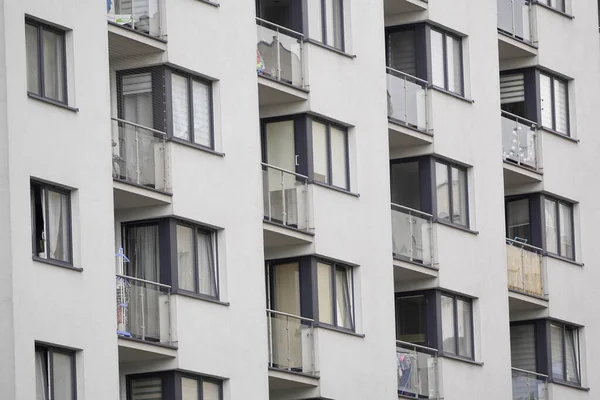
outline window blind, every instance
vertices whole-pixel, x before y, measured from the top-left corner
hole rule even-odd
[[[212,147],[211,127],[210,108],[210,86],[204,83],[197,81],[193,81],[193,111],[194,139],[195,143],[208,147]]]
[[[537,372],[536,352],[535,331],[534,325],[518,325],[510,327],[510,332],[511,356],[512,367],[533,372]]]
[[[152,73],[146,73],[136,74],[123,76],[122,81],[122,90],[123,96],[138,94],[147,93],[152,91]]]
[[[159,378],[151,378],[149,379],[143,379],[133,380],[131,385],[132,391],[132,400],[163,400],[162,391],[162,380]]]
[[[189,103],[188,80],[187,78],[176,74],[172,74],[171,84],[172,88],[172,113],[173,135],[178,138],[190,140],[189,123]]]
[[[555,113],[555,130],[562,133],[568,133],[568,121],[567,98],[567,82],[561,81],[554,79],[554,85],[555,93],[554,91]]]
[[[524,102],[525,100],[524,75],[522,72],[517,74],[503,75],[500,78],[500,84],[501,104]]]
[[[541,122],[543,126],[551,128],[553,127],[552,104],[552,79],[548,76],[540,73],[540,85],[541,107]]]
[[[416,67],[416,57],[415,34],[414,30],[407,30],[405,31],[395,32],[389,35],[388,42],[389,66],[392,68],[413,76],[417,76]]]

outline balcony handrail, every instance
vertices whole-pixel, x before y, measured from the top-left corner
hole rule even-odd
[[[428,86],[428,81],[422,79],[414,76],[395,69],[391,67],[387,66],[386,65],[386,69],[396,74],[399,74],[405,77],[418,82],[425,86]]]
[[[310,179],[307,176],[290,171],[279,167],[264,163],[261,163],[262,166],[267,168],[271,168],[279,171],[282,172],[290,174],[302,179],[306,180]]]
[[[396,339],[396,344],[399,345],[408,347],[412,347],[416,349],[419,349],[438,354],[438,350],[436,349],[420,345],[415,344],[408,342],[397,340]]]
[[[532,127],[536,129],[538,128],[538,124],[537,123],[525,118],[515,114],[502,110],[501,111],[501,115],[504,116],[512,118],[510,119],[514,119],[518,122],[524,122],[532,125]]]
[[[542,378],[545,380],[546,380],[550,377],[547,375],[538,373],[513,367],[511,367],[511,370],[517,372],[523,373],[525,374],[537,376]]]
[[[306,321],[312,323],[310,324],[314,324],[314,319],[308,318],[287,313],[270,309],[266,309],[267,314],[274,314],[293,318],[298,319],[302,321]]]
[[[148,127],[132,122],[124,120],[120,118],[115,117],[111,117],[111,120],[121,123],[127,124],[132,126],[152,132],[163,136],[166,137],[166,133],[152,128]]]
[[[544,251],[543,249],[532,245],[527,244],[523,242],[517,240],[506,238],[505,239],[507,243],[516,247],[518,247],[516,245],[529,248],[534,250],[533,253],[543,253]]]
[[[150,284],[160,287],[165,288],[170,290],[172,286],[160,283],[133,277],[125,275],[117,274],[115,275],[120,278],[125,279],[131,280],[143,283]]]
[[[285,27],[266,20],[256,17],[256,21],[260,22],[262,24],[266,24],[276,28],[280,30],[286,31],[290,33],[299,37],[299,39],[304,40],[304,35],[301,33]]]
[[[433,219],[433,215],[425,212],[414,209],[394,203],[391,203],[391,205],[392,209],[399,208],[408,211],[412,213],[419,214],[423,216],[427,219]]]

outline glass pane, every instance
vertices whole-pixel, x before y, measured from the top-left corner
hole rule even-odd
[[[572,208],[571,206],[561,203],[559,203],[560,239],[560,255],[574,260],[573,235],[573,231]]]
[[[578,384],[580,383],[579,370],[579,352],[578,333],[577,329],[567,327],[565,331],[566,360],[566,367],[567,381]]]
[[[53,387],[54,399],[66,400],[70,400],[74,399],[73,380],[73,356],[56,352],[52,353],[53,363],[53,380],[52,385]]]
[[[431,30],[431,52],[432,84],[441,88],[445,88],[444,62],[444,53],[443,34],[435,30]]]
[[[551,352],[552,374],[553,378],[565,379],[564,374],[563,342],[564,341],[563,334],[563,327],[556,325],[551,325]]]
[[[511,363],[512,367],[533,372],[537,371],[535,331],[535,326],[531,324],[532,325],[516,325],[510,327],[511,359]]]
[[[461,300],[457,300],[458,327],[459,355],[470,358],[473,358],[473,347],[472,324],[472,310],[471,303]]]
[[[410,75],[415,76],[417,75],[416,68],[416,49],[415,34],[414,30],[402,30],[404,31],[394,32],[389,34],[388,39],[389,66],[392,68]]]
[[[199,400],[199,384],[198,380],[183,377],[181,378],[182,390],[182,400]]]
[[[554,79],[555,97],[554,99],[555,103],[555,127],[556,131],[564,134],[568,134],[568,117],[567,98],[568,94],[567,89],[567,83],[556,79]]]
[[[162,391],[162,382],[161,378],[148,378],[146,379],[138,379],[132,380],[131,384],[132,400],[163,400]]]
[[[394,163],[391,167],[391,193],[392,203],[418,210],[421,210],[421,191],[419,169],[419,164],[418,160],[413,162],[403,163]]]
[[[333,315],[332,270],[331,265],[320,263],[317,263],[318,285],[318,303],[319,321],[324,323],[333,324],[334,322]]]
[[[541,107],[542,126],[549,128],[554,129],[553,125],[552,108],[552,81],[550,77],[544,74],[540,74],[540,85]]]
[[[48,234],[46,238],[49,246],[49,257],[56,260],[70,262],[70,255],[71,251],[70,246],[70,211],[68,205],[68,195],[48,190]]]
[[[446,36],[448,79],[448,90],[455,93],[462,95],[463,93],[462,68],[461,39],[448,36]]]
[[[314,179],[319,182],[328,183],[328,158],[327,135],[327,126],[318,122],[312,121],[313,156],[314,162]]]
[[[210,107],[210,85],[196,81],[193,81],[193,101],[194,135],[194,142],[201,145],[211,148],[213,147],[212,138],[212,133]]]
[[[198,272],[199,284],[199,292],[203,294],[215,297],[217,296],[217,290],[214,251],[212,234],[198,230],[197,235]]]
[[[190,140],[189,123],[189,103],[188,80],[187,78],[176,74],[171,74],[172,96],[172,114],[173,135],[178,138]]]
[[[195,292],[195,269],[194,265],[195,263],[193,229],[187,226],[177,225],[176,231],[177,237],[178,282],[180,290],[181,289]]]
[[[426,340],[426,320],[425,297],[422,295],[397,298],[396,305],[397,340],[423,345]]]
[[[332,184],[335,186],[348,189],[348,176],[349,172],[348,167],[348,157],[347,134],[345,130],[339,129],[331,126],[331,148],[332,170]]]
[[[273,297],[273,303],[274,310],[293,315],[300,315],[300,287],[299,264],[297,263],[283,264],[276,265],[273,269],[272,285]]]
[[[454,305],[454,299],[450,297],[444,296],[442,294],[441,298],[442,320],[442,334],[443,342],[442,347],[444,352],[456,354],[455,320]]]
[[[326,31],[327,35],[326,40],[326,44],[334,47],[343,51],[344,42],[343,44],[343,23],[342,0],[325,0]]]
[[[65,102],[65,69],[64,36],[44,29],[42,32],[42,42],[44,77],[44,96],[61,102]]]
[[[152,127],[154,122],[153,118],[152,89],[152,73],[148,72],[149,73],[135,74],[123,76],[121,83],[121,87],[123,100],[123,116],[125,120],[147,127]],[[131,128],[126,128],[132,131],[135,130]]]
[[[26,54],[27,76],[27,91],[40,95],[39,57],[38,46],[39,46],[38,39],[38,30],[36,27],[26,24]]]
[[[220,385],[216,383],[204,381],[203,384],[203,395],[202,400],[220,400]]]
[[[530,227],[529,204],[529,199],[522,199],[515,201],[511,201],[507,203],[507,223],[508,227],[507,238],[515,240],[524,240],[530,244],[531,242]]]
[[[438,218],[450,221],[450,214],[448,176],[448,167],[447,165],[436,162],[436,188],[437,210],[437,214]]]
[[[296,168],[295,157],[294,120],[275,122],[266,124],[266,160],[268,164],[290,171],[294,172]],[[277,182],[281,182],[281,177],[276,173],[277,176],[270,187],[277,187]]]
[[[49,387],[48,382],[48,363],[47,352],[44,350],[36,350],[35,355],[35,361],[36,383],[36,400],[48,400],[48,391]]]
[[[351,272],[349,268],[342,268],[338,267],[336,270],[336,276],[335,280],[336,284],[336,294],[337,316],[337,325],[349,329],[353,329],[353,303],[351,282],[352,284],[351,276]]]
[[[468,226],[467,195],[467,180],[466,171],[452,167],[451,171],[452,175],[452,222],[465,226]]]
[[[565,3],[566,3],[565,0],[551,0],[551,6],[562,12],[566,12]]]
[[[557,227],[557,218],[556,201],[548,199],[544,199],[545,211],[545,237],[546,251],[551,253],[558,254],[558,247],[557,240],[558,236]]]

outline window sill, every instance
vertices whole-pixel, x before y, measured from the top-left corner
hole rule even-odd
[[[307,43],[312,44],[318,47],[320,47],[351,59],[355,59],[358,56],[347,53],[332,46],[327,45],[321,42],[309,38],[304,40],[304,43]]]
[[[206,152],[220,157],[224,157],[226,153],[222,153],[201,145],[196,144],[182,140],[177,138],[172,137],[167,139],[168,142],[171,142],[179,144],[186,146]]]
[[[342,193],[355,197],[359,198],[360,194],[349,191],[348,190],[329,185],[316,181],[311,181],[309,183],[322,187],[336,191]]]
[[[210,297],[198,294],[180,291],[173,291],[172,294],[174,295],[178,295],[204,301],[215,304],[228,307],[230,306],[230,303],[221,301],[215,298]]]
[[[202,3],[204,3],[212,6],[218,8],[220,7],[220,4],[209,0],[196,0]]]
[[[579,143],[581,141],[580,140],[567,135],[568,134],[561,133],[552,129],[545,127],[541,126],[538,130],[539,130],[553,134],[567,140],[575,143]]]
[[[574,260],[564,257],[555,254],[544,252],[543,255],[544,256],[562,261],[578,266],[583,267],[584,265],[584,263],[578,262]]]
[[[475,361],[475,360],[459,356],[453,354],[445,353],[441,352],[438,356],[442,357],[462,362],[468,363],[474,365],[480,366],[484,366],[484,362]]]
[[[32,256],[33,261],[41,263],[55,266],[70,270],[79,272],[83,272],[83,268],[78,267],[58,261],[40,258],[41,257]]]
[[[450,96],[471,104],[473,104],[475,100],[470,99],[458,94],[445,89],[434,85],[430,85],[431,89],[436,91]]]
[[[463,226],[451,223],[441,219],[435,218],[434,218],[432,222],[434,223],[438,223],[442,225],[457,229],[474,235],[479,235],[479,231],[475,231]]]
[[[71,107],[63,103],[47,98],[38,95],[30,92],[27,93],[27,94],[29,98],[33,99],[49,104],[68,110],[74,112],[79,112],[79,108]]]
[[[550,379],[551,383],[575,389],[582,391],[586,391],[586,392],[590,391],[590,388],[563,381],[561,380],[556,380]]]
[[[349,335],[356,337],[363,338],[365,337],[365,334],[360,334],[353,331],[323,323],[315,322],[314,327],[337,332]]]
[[[534,5],[540,6],[540,7],[561,15],[566,18],[572,19],[576,18],[574,16],[566,13],[550,6],[536,1],[535,3],[534,1]]]

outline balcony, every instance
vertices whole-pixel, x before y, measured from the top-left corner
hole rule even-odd
[[[438,362],[438,350],[412,344],[407,342],[397,341],[396,344],[398,387],[398,396],[401,398],[412,398],[436,400],[441,398],[439,393],[440,381]]]
[[[434,244],[433,242],[432,215],[406,207],[391,203],[392,223],[393,254],[395,261],[395,276],[396,280],[407,280],[420,279],[437,276],[436,271],[432,269],[433,265]]]
[[[505,183],[506,186],[514,186],[529,183],[541,182],[541,166],[539,160],[540,153],[536,123],[502,110],[501,115],[502,141],[503,147],[502,152],[505,163],[504,173]]]
[[[428,86],[427,82],[418,78],[386,66],[387,74],[387,97],[388,117],[389,123],[388,127],[390,138],[390,147],[396,147],[409,146],[432,143],[432,133],[430,125],[428,90]]]
[[[171,313],[171,286],[128,276],[116,274],[116,283],[117,334],[119,338],[119,354],[120,362],[145,360],[174,357],[175,353],[172,338]]]
[[[303,34],[261,19],[257,17],[257,71],[259,86],[259,102],[261,106],[306,100],[308,98],[303,53],[303,44],[304,38]]]
[[[264,225],[265,247],[292,245],[312,242],[312,233],[310,227],[310,214],[311,204],[309,200],[308,177],[271,165],[262,163],[263,178],[264,219],[268,224]]]
[[[498,16],[498,27],[499,55],[501,60],[517,58],[537,55],[537,48],[535,45],[533,29],[533,17],[531,6],[531,2],[527,0],[497,0]]]
[[[427,10],[428,4],[427,0],[384,0],[384,12],[386,17],[392,15],[402,13],[414,12],[423,11]]]
[[[165,51],[165,40],[166,36],[163,30],[163,24],[161,12],[162,6],[161,0],[107,0],[107,19],[109,23],[109,52],[111,57],[123,57],[143,55]]]
[[[508,276],[508,290],[515,293],[510,299],[511,309],[517,309],[530,308],[533,306],[546,306],[547,300],[544,265],[542,257],[543,250],[516,240],[506,239],[507,268]]]
[[[513,393],[512,400],[548,400],[548,377],[544,375],[515,368],[512,368],[512,383]]]
[[[114,204],[116,209],[123,208],[140,207],[167,204],[171,202],[168,174],[168,162],[165,133],[160,131],[116,118],[112,118],[112,170],[114,183]]]

